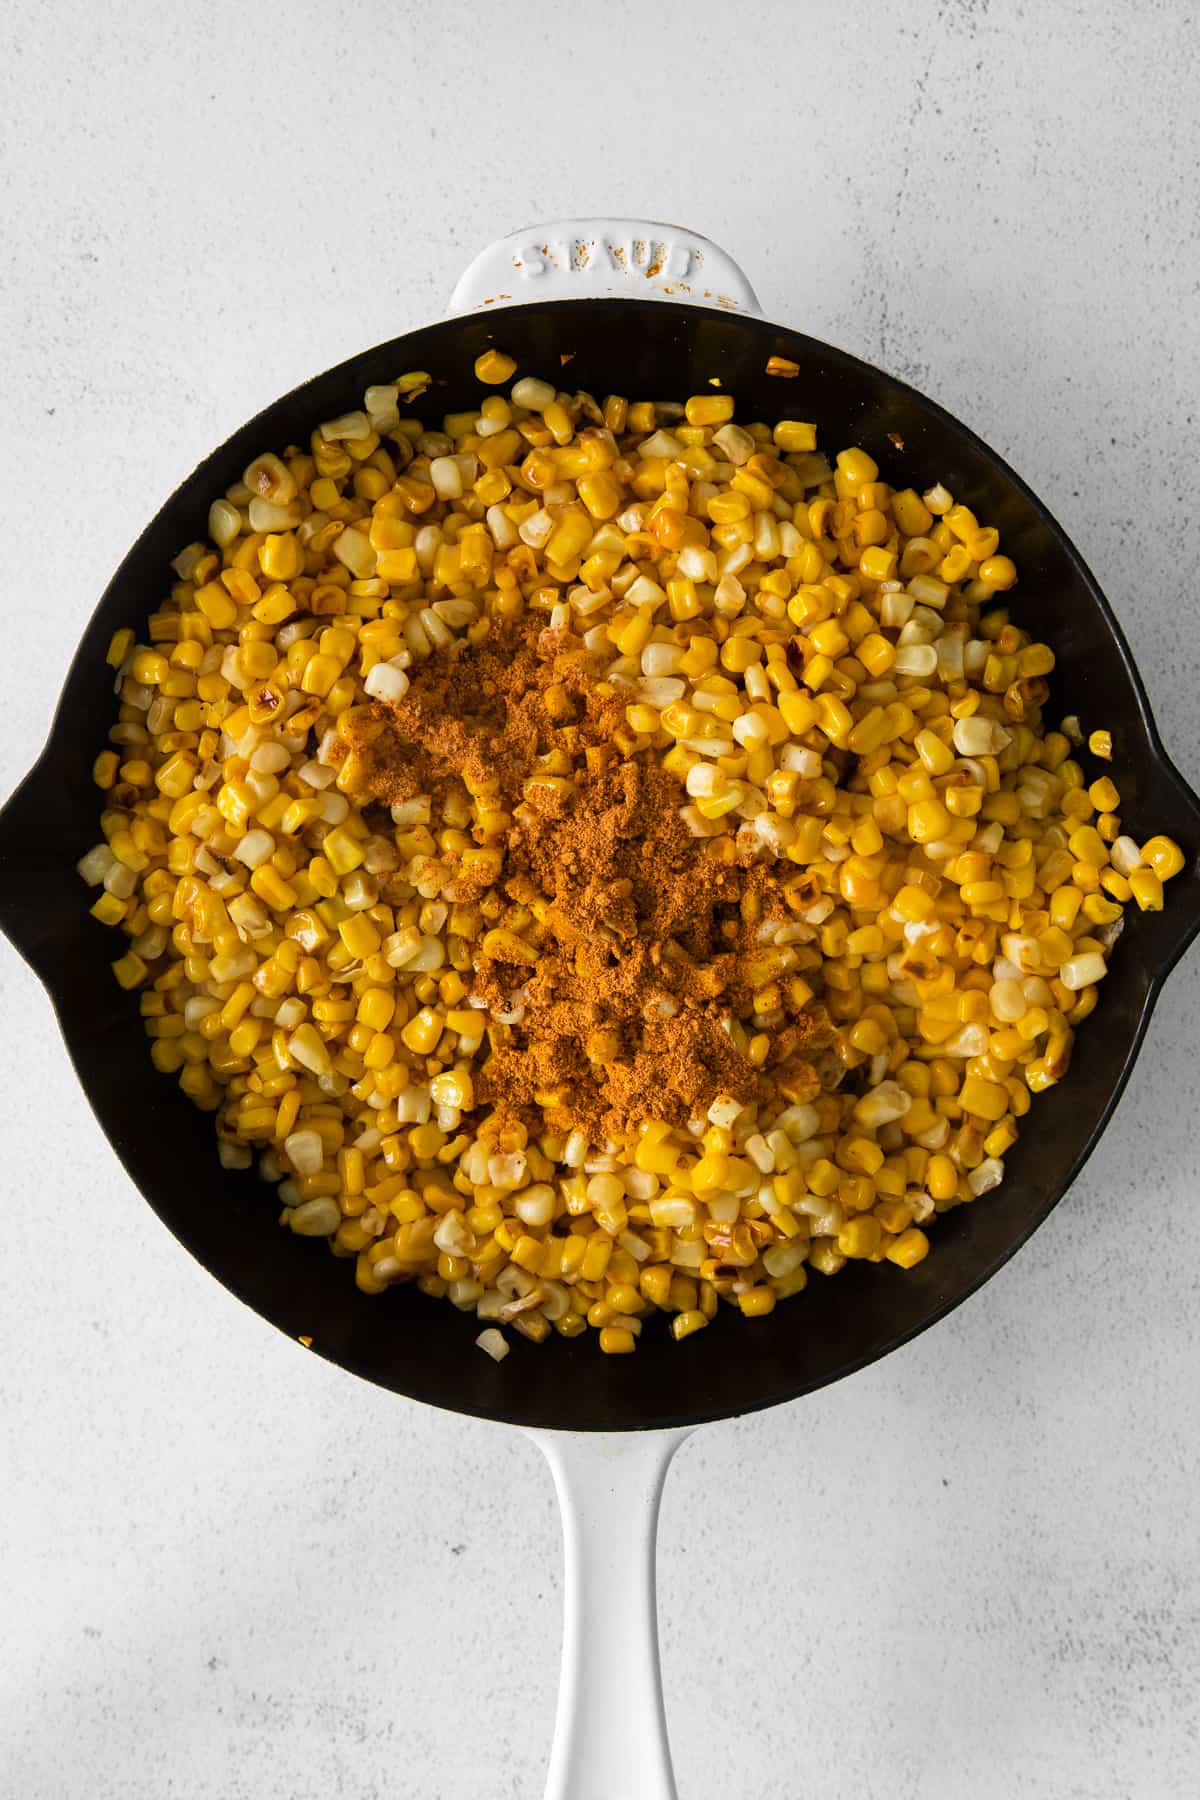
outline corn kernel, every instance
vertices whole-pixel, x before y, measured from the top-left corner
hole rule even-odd
[[[477,379],[486,384],[496,386],[506,383],[516,372],[517,364],[513,358],[495,349],[489,349],[477,358],[474,365],[474,371]]]
[[[909,1269],[924,1259],[929,1249],[929,1240],[923,1231],[917,1227],[912,1227],[899,1235],[887,1247],[885,1253],[887,1259],[902,1268]]]
[[[1161,882],[1165,882],[1181,871],[1184,865],[1184,857],[1179,845],[1167,836],[1154,836],[1143,844],[1141,852],[1143,861],[1158,877]]]

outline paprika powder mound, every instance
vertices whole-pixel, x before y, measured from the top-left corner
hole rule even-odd
[[[403,700],[354,709],[340,724],[338,754],[355,758],[356,799],[392,804],[428,794],[440,811],[450,795],[484,797],[503,829],[488,858],[445,852],[440,859],[446,897],[463,906],[482,901],[504,929],[484,930],[474,944],[474,999],[488,1009],[491,1053],[476,1079],[476,1101],[557,1132],[581,1128],[592,1142],[631,1132],[648,1117],[679,1127],[702,1118],[716,1098],[808,1098],[820,1085],[812,1061],[833,1037],[822,1008],[792,1000],[787,981],[771,981],[772,942],[781,926],[797,927],[785,890],[801,877],[793,864],[767,864],[738,853],[733,837],[697,838],[681,816],[682,786],[625,724],[630,691],[602,678],[602,664],[571,633],[551,629],[532,608],[469,641],[463,638],[417,666]],[[777,1020],[757,1062],[738,1047],[731,1025],[760,1011],[754,996],[769,987]]]

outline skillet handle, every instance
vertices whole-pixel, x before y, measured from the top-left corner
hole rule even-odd
[[[762,312],[751,284],[732,257],[709,239],[686,228],[645,220],[591,218],[538,224],[496,241],[477,256],[455,286],[447,311],[454,316],[497,305],[600,296],[674,299],[758,316]]]
[[[584,1433],[528,1431],[551,1464],[561,1508],[565,1556],[562,1669],[546,1800],[677,1800],[664,1714],[658,1651],[655,1569],[657,1517],[663,1484],[671,1459],[689,1433],[688,1429],[660,1432]]]
[[[48,959],[61,947],[62,934],[44,897],[63,880],[64,866],[76,860],[63,845],[59,808],[62,794],[56,793],[45,766],[45,752],[0,809],[0,929],[40,977],[45,980]],[[81,908],[77,931],[86,929],[87,889],[80,883]]]

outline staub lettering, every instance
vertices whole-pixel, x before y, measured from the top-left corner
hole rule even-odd
[[[685,281],[694,275],[700,254],[683,243],[671,240],[621,239],[604,237],[593,240],[552,240],[521,245],[513,256],[516,270],[523,279],[531,280],[553,272],[617,271],[629,275]]]

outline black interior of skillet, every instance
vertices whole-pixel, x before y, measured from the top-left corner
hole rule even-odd
[[[677,1346],[652,1322],[635,1358],[603,1358],[592,1335],[536,1348],[514,1334],[513,1355],[498,1367],[474,1346],[478,1323],[407,1288],[370,1300],[356,1292],[351,1265],[279,1230],[276,1194],[253,1177],[219,1169],[211,1124],[150,1064],[134,998],[117,990],[108,967],[117,939],[87,917],[88,899],[72,865],[96,841],[99,802],[89,774],[114,708],[104,649],[117,625],[141,622],[170,584],[169,559],[205,530],[208,505],[258,451],[306,439],[314,423],[360,404],[363,388],[421,367],[438,381],[416,410],[429,423],[478,399],[471,363],[493,341],[517,356],[522,371],[603,394],[682,399],[717,379],[736,396],[739,417],[815,419],[826,447],[863,444],[897,485],[943,480],[1000,530],[1022,573],[1013,608],[1056,648],[1055,703],[1111,730],[1123,812],[1136,835],[1166,829],[1184,842],[1193,866],[1200,835],[1198,804],[1162,756],[1122,639],[1084,566],[1042,507],[987,448],[930,402],[869,366],[796,333],[743,317],[662,302],[586,300],[517,308],[440,323],[368,352],[315,379],[260,415],[203,464],[158,514],[119,570],[86,631],[44,756],[0,819],[0,922],[48,985],[89,1100],[131,1175],[168,1227],[224,1283],[286,1333],[312,1337],[314,1350],[397,1392],[461,1411],[548,1427],[635,1428],[734,1414],[799,1395],[862,1366],[929,1324],[988,1277],[1041,1221],[1086,1156],[1118,1094],[1149,1012],[1156,983],[1200,924],[1200,884],[1193,869],[1173,883],[1163,915],[1132,914],[1103,990],[1101,1013],[1080,1036],[1069,1080],[1037,1101],[1002,1188],[938,1224],[932,1255],[914,1272],[857,1264],[751,1325],[725,1307],[716,1326]],[[764,373],[770,354],[794,358],[801,374],[785,381]]]

